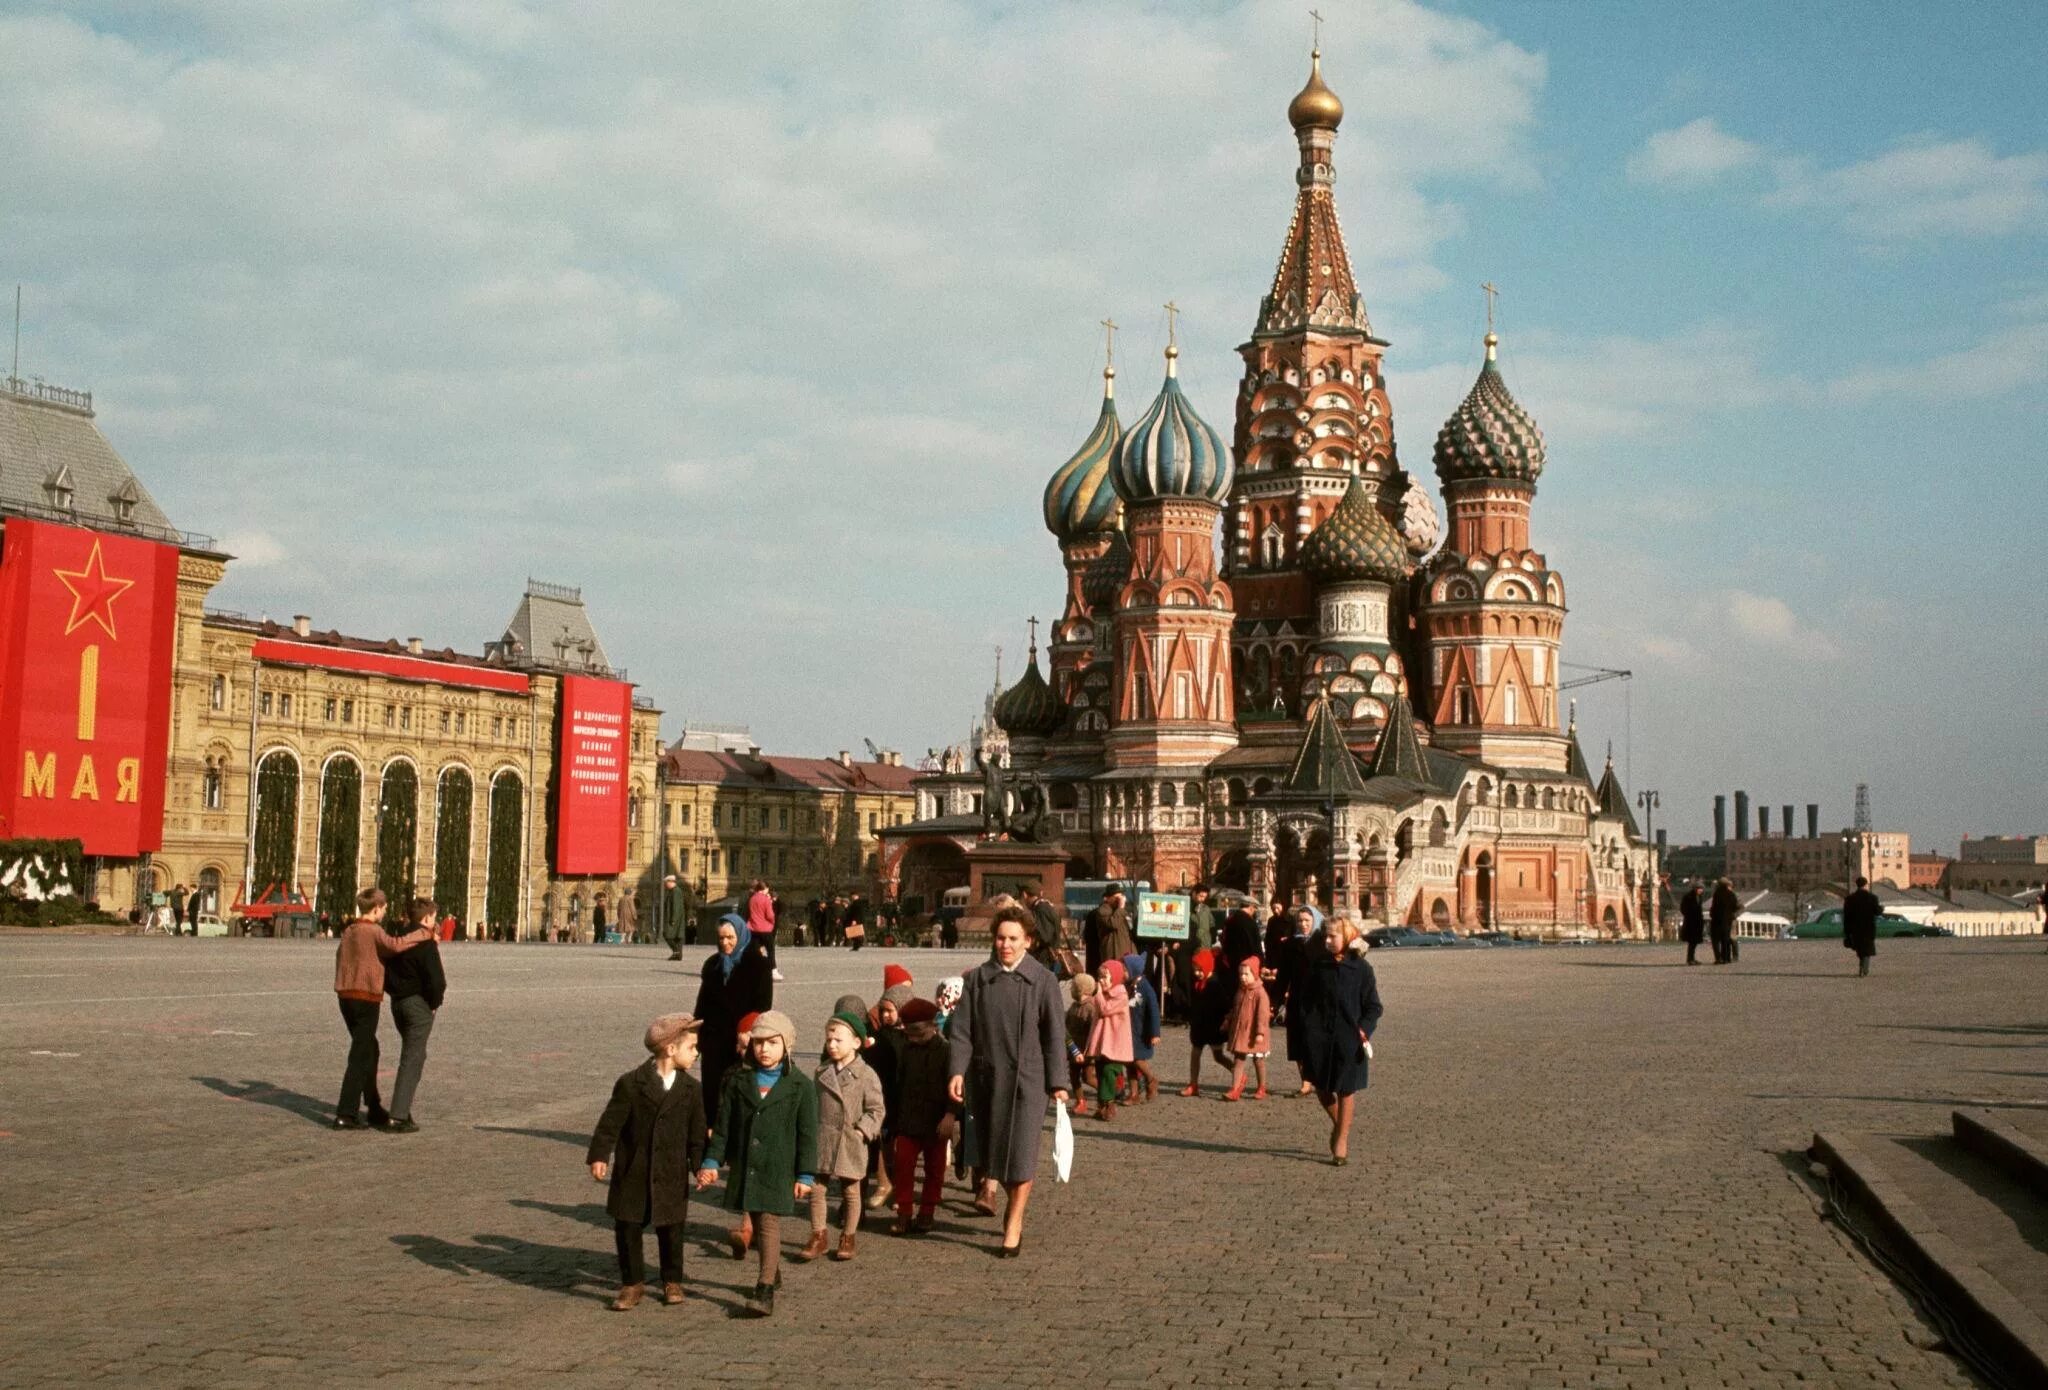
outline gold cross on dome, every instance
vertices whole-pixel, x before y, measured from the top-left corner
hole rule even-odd
[[[1114,337],[1118,327],[1111,318],[1106,318],[1098,322],[1106,329],[1106,361],[1109,365],[1113,365],[1114,346]]]
[[[1039,621],[1034,615],[1028,619],[1028,623],[1031,649],[1035,654],[1036,644],[1036,631]]]
[[[1313,46],[1319,53],[1320,45],[1320,25],[1324,22],[1324,18],[1318,10],[1312,8],[1309,12],[1312,18],[1314,35]]]
[[[1497,287],[1492,282],[1484,282],[1481,287],[1487,298],[1487,332],[1492,333],[1495,328],[1495,304],[1498,293]]]
[[[1180,311],[1176,303],[1169,301],[1163,306],[1168,316],[1169,342],[1169,348],[1177,348],[1177,316]]]

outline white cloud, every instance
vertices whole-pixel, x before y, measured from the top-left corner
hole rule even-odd
[[[1698,185],[1712,182],[1733,171],[1753,165],[1763,157],[1762,146],[1723,131],[1712,118],[1702,117],[1677,128],[1653,133],[1627,163],[1627,173],[1639,182],[1673,185]]]
[[[1816,170],[1795,161],[1782,164],[1773,202],[1786,206],[1817,209],[1836,217],[1851,235],[1870,242],[1917,241],[1935,238],[2001,236],[2038,226],[2048,211],[2048,152],[1999,156],[1981,138],[1943,141],[1919,136],[1876,157],[1830,170]]]
[[[1918,242],[1943,237],[1995,237],[2037,228],[2048,213],[2048,151],[2000,155],[1982,138],[1944,140],[1930,135],[1914,136],[1871,158],[1827,169],[1803,154],[1780,152],[1722,130],[1713,118],[1703,117],[1676,128],[1652,133],[1627,162],[1627,174],[1638,182],[1674,187],[1703,187],[1739,170],[1768,165],[1771,185],[1761,197],[1765,205],[1808,212],[1838,224],[1849,236],[1872,245]]]
[[[234,567],[251,569],[275,566],[287,558],[288,553],[284,545],[266,530],[245,530],[229,534],[221,539],[220,545],[234,560]]]
[[[1739,589],[1731,589],[1703,602],[1703,613],[1721,616],[1730,631],[1759,645],[1789,652],[1798,652],[1817,660],[1833,660],[1838,654],[1838,648],[1828,636],[1804,623],[1783,599]]]

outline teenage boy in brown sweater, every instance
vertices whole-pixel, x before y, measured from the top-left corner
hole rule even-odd
[[[432,931],[422,926],[402,937],[392,937],[381,926],[388,910],[386,894],[373,886],[357,893],[357,918],[343,930],[337,946],[335,988],[341,1013],[350,1035],[350,1046],[333,1128],[340,1130],[364,1128],[357,1106],[366,1098],[370,1124],[381,1128],[390,1121],[376,1090],[376,1075],[380,1054],[377,1031],[384,993],[384,956],[395,955],[432,938]]]

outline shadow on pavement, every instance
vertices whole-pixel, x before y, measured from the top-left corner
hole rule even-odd
[[[266,1081],[248,1080],[237,1083],[216,1077],[194,1076],[192,1080],[225,1097],[271,1106],[299,1116],[323,1127],[331,1125],[335,1111],[332,1104],[301,1093],[288,1090]]]
[[[1891,1030],[2001,1036],[2013,1036],[2037,1038],[2041,1044],[2048,1044],[2048,1024],[1980,1025],[1957,1025],[1894,1023],[1872,1023],[1863,1026]]]
[[[1685,968],[1685,963],[1681,960],[1643,961],[1575,961],[1564,962],[1575,968],[1601,968],[1660,969]]]
[[[475,1274],[489,1275],[521,1286],[578,1297],[608,1300],[615,1290],[617,1266],[614,1254],[610,1250],[540,1244],[505,1235],[479,1234],[469,1246],[424,1234],[398,1234],[389,1239],[409,1256],[442,1272],[467,1276]]]
[[[603,1204],[593,1203],[571,1205],[532,1199],[511,1199],[509,1205],[518,1208],[546,1213],[607,1230],[611,1230],[614,1224]]]
[[[516,1135],[526,1137],[549,1140],[572,1145],[579,1149],[587,1149],[591,1137],[586,1133],[544,1129],[485,1125],[475,1125],[474,1129],[479,1132]]]
[[[1077,1125],[1077,1140],[1081,1143],[1096,1141],[1133,1144],[1187,1151],[1248,1155],[1321,1164],[1326,1164],[1328,1159],[1294,1150],[1233,1145],[1124,1132],[1106,1131],[1098,1128],[1082,1131]]]

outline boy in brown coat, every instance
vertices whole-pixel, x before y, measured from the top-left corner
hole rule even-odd
[[[650,1223],[655,1229],[665,1305],[682,1303],[682,1245],[691,1187],[707,1143],[708,1123],[699,1085],[688,1071],[697,1059],[699,1021],[686,1013],[673,1013],[654,1019],[643,1038],[650,1060],[619,1077],[595,1129],[586,1157],[593,1180],[610,1181],[606,1212],[613,1218],[621,1278],[621,1290],[610,1306],[613,1311],[629,1311],[643,1299],[645,1282],[643,1232]]]
[[[843,1261],[855,1258],[855,1237],[863,1210],[862,1183],[868,1171],[870,1146],[881,1139],[886,1113],[883,1081],[861,1056],[867,1022],[859,1011],[835,1013],[826,1026],[822,1058],[814,1073],[819,1112],[819,1165],[808,1203],[812,1232],[809,1242],[795,1258],[806,1263],[827,1253],[828,1186],[838,1187],[841,1197],[840,1238],[833,1259]]]

